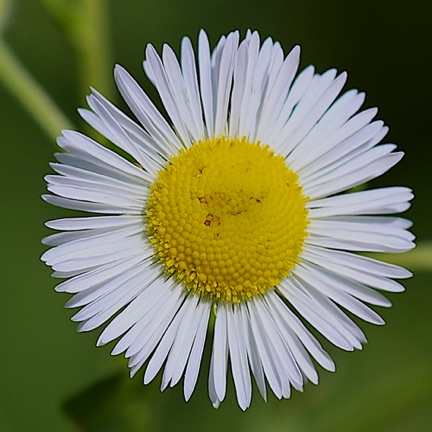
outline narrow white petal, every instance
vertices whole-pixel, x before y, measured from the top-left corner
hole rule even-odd
[[[200,97],[196,67],[195,56],[190,39],[186,37],[182,39],[181,50],[181,60],[182,72],[185,84],[187,97],[191,111],[191,116],[194,123],[195,136],[195,140],[204,139],[205,135],[202,109]]]
[[[82,109],[79,114],[91,125],[116,145],[132,156],[146,171],[150,167],[154,172],[158,165],[154,164],[152,156],[157,157],[155,152],[148,154],[148,157],[143,157],[147,154],[142,152],[142,147],[138,145],[127,133],[119,123],[118,123],[111,110],[107,108],[106,103],[102,103],[100,99],[92,95],[88,96],[88,102],[96,114]],[[147,181],[152,181],[152,176],[148,175]]]
[[[96,163],[102,163],[118,171],[123,172],[128,175],[146,180],[147,176],[145,172],[119,155],[86,136],[76,131],[65,130],[62,131],[64,139],[58,139],[57,142],[61,148],[71,153],[75,153],[81,157],[94,161],[96,159]]]
[[[251,326],[250,321],[250,317],[247,304],[245,306],[240,308],[240,312],[241,316],[240,321],[242,328],[243,333],[245,336],[245,342],[247,354],[249,361],[250,366],[256,382],[258,388],[264,400],[267,400],[267,392],[263,368],[261,360],[259,356],[257,347],[254,335]]]
[[[265,96],[263,103],[262,114],[260,118],[257,133],[257,139],[263,142],[267,142],[271,132],[273,132],[273,126],[279,114],[281,108],[286,99],[293,80],[297,71],[300,59],[300,47],[296,46],[291,51],[283,63],[283,65],[274,72],[274,77],[269,79],[269,88]]]
[[[41,258],[44,261],[49,265],[53,265],[56,263],[67,261],[69,259],[90,257],[101,254],[104,254],[116,251],[120,244],[127,247],[130,240],[135,245],[136,235],[142,233],[142,227],[136,224],[135,226],[120,228],[116,230],[105,232],[84,238],[78,239],[52,248],[44,253]]]
[[[361,345],[357,337],[354,337],[348,326],[348,317],[344,316],[341,311],[337,312],[336,307],[331,305],[329,302],[317,295],[312,291],[312,296],[309,291],[313,288],[307,285],[307,295],[302,288],[305,283],[291,277],[290,280],[281,285],[280,290],[288,300],[306,320],[336,346],[347,351],[351,351],[355,348],[361,349]],[[317,299],[321,299],[320,303]]]
[[[161,368],[172,348],[178,334],[186,318],[191,316],[189,307],[191,302],[195,303],[194,308],[196,304],[196,300],[195,296],[186,298],[184,303],[180,306],[178,311],[172,322],[170,324],[160,341],[156,349],[149,362],[144,375],[144,385],[152,381]],[[162,383],[162,389],[166,386]]]
[[[234,137],[239,136],[239,124],[241,113],[242,101],[245,94],[246,86],[246,80],[248,67],[249,57],[248,45],[246,41],[242,41],[238,50],[233,73],[233,86],[231,98],[230,112],[228,130],[228,135]]]
[[[232,32],[227,38],[226,44],[224,45],[219,64],[217,65],[218,71],[217,91],[215,94],[215,108],[216,106],[214,132],[215,136],[220,136],[226,134],[226,127],[228,116],[228,108],[232,85],[232,77],[234,68],[236,51],[237,52],[239,35],[238,32]]]
[[[185,103],[184,92],[185,92],[184,85],[182,81],[180,67],[173,51],[166,45],[164,45],[163,52],[163,64],[157,53],[153,46],[149,44],[146,49],[146,55],[145,70],[150,69],[153,80],[166,110],[171,119],[176,130],[183,143],[189,144],[190,140],[190,136],[188,130],[188,122],[190,129],[191,125],[189,110]]]
[[[344,285],[343,279],[323,268],[319,268],[311,264],[300,264],[296,270],[296,274],[309,284],[309,285],[314,287],[325,295],[351,312],[366,321],[376,324],[384,324],[383,319],[375,312],[339,287]]]
[[[130,345],[126,352],[126,357],[130,357],[129,363],[131,377],[137,372],[147,360],[158,345],[167,329],[184,301],[185,291],[174,285],[163,284],[168,296],[163,307],[160,308],[158,313],[153,315],[152,319],[147,321],[147,325],[143,326],[141,322],[138,323],[141,330],[137,337]]]
[[[148,171],[157,170],[164,164],[164,159],[160,153],[160,147],[144,129],[128,117],[109,101],[100,94],[96,90],[92,89],[92,93],[87,99],[89,106],[95,113],[82,109],[78,110],[79,114],[93,127],[105,135],[110,139],[116,140],[116,134],[114,134],[106,126],[98,114],[98,106],[102,106],[115,120],[117,128],[120,128],[122,133],[126,134],[127,138],[135,148],[135,156],[138,162]]]
[[[159,291],[158,295],[144,302],[143,301],[152,290],[144,292],[131,303],[130,308],[132,312],[141,308],[143,313],[137,321],[125,334],[119,341],[113,349],[112,354],[115,355],[127,350],[126,355],[128,357],[135,358],[139,352],[140,352],[157,329],[164,330],[163,322],[170,322],[170,313],[175,314],[177,301],[181,296],[182,291],[176,287],[160,278],[154,282],[152,286]]]
[[[211,308],[211,303],[202,301],[201,303],[205,306],[203,312],[189,358],[186,368],[184,380],[184,396],[186,401],[188,401],[194,390],[197,380],[200,366],[206,338],[207,330]]]
[[[120,92],[130,108],[146,130],[150,135],[158,146],[163,155],[167,156],[175,154],[182,147],[180,142],[172,129],[145,93],[132,77],[128,74],[126,70],[117,65],[115,69],[115,79]]]
[[[218,306],[214,330],[214,336],[212,354],[212,362],[211,367],[213,370],[214,386],[216,394],[219,400],[220,401],[224,400],[226,391],[227,367],[228,348],[227,333],[227,306],[222,304]]]
[[[168,355],[162,379],[161,390],[163,390],[169,384],[171,387],[178,383],[183,373],[192,344],[196,334],[197,328],[201,315],[202,307],[200,307],[199,296],[193,295],[188,297],[185,303],[186,310],[181,322],[179,324],[172,347]]]
[[[163,276],[154,265],[150,270],[144,270],[149,273],[145,279],[146,289],[118,315],[110,323],[99,336],[97,344],[98,346],[107,344],[125,333],[137,323],[139,322],[141,318],[149,314],[163,302],[166,300],[166,293],[160,289],[160,280]]]
[[[253,130],[255,118],[248,113],[252,104],[251,100],[254,90],[253,91],[254,79],[254,75],[256,67],[256,63],[258,58],[260,49],[259,47],[260,41],[258,33],[254,32],[246,43],[247,49],[245,57],[246,65],[245,64],[246,69],[238,78],[238,80],[242,79],[244,80],[241,99],[241,103],[238,108],[238,129],[237,136],[241,137],[245,136],[248,137]],[[242,86],[241,81],[238,86]],[[239,98],[240,103],[240,95]]]
[[[334,371],[335,367],[334,363],[328,354],[323,349],[320,344],[297,317],[279,298],[278,296],[270,296],[269,300],[275,308],[279,311],[279,315],[283,320],[288,328],[292,329],[295,334],[308,351],[321,366],[327,370]],[[286,286],[284,281],[279,288],[285,292],[291,288]]]
[[[146,284],[149,278],[152,279],[152,274],[147,263],[143,263],[134,267],[123,273],[110,283],[105,285],[105,289],[103,294],[83,308],[72,317],[72,321],[82,321],[87,320],[92,317],[113,307],[118,307],[118,310],[136,296],[135,294],[146,287]]]
[[[274,320],[263,299],[257,298],[255,301],[257,305],[256,309],[261,318],[261,322],[270,342],[274,349],[274,355],[279,358],[281,367],[280,372],[280,380],[282,383],[287,382],[291,383],[296,390],[301,390],[303,386],[303,379],[297,364],[294,359],[290,348],[284,341]],[[282,373],[283,370],[285,374]]]
[[[133,257],[111,264],[99,267],[94,270],[75,277],[70,279],[56,287],[56,291],[74,293],[75,295],[66,303],[66,307],[70,308],[81,307],[86,305],[114,290],[126,279],[124,279],[135,266],[140,265],[141,261],[140,257]]]
[[[383,174],[400,161],[403,156],[402,152],[391,153],[394,147],[390,145],[382,145],[371,149],[355,157],[323,177],[321,181],[312,182],[304,186],[304,193],[314,199],[337,193],[367,182]]]
[[[246,410],[250,404],[252,391],[250,373],[248,365],[246,347],[244,341],[245,336],[242,331],[240,307],[234,306],[227,309],[228,343],[231,362],[231,368],[236,391],[237,399],[239,405],[242,410]]]
[[[365,274],[369,274],[381,277],[403,279],[411,277],[412,273],[401,267],[391,264],[383,262],[367,257],[347,252],[328,249],[319,248],[308,246],[307,250],[323,258],[333,262],[338,265],[353,269]]]
[[[411,249],[415,246],[412,235],[409,231],[392,228],[387,228],[381,232],[377,227],[367,225],[363,228],[356,229],[356,226],[348,227],[342,227],[339,231],[334,224],[330,224],[324,229],[321,223],[318,227],[312,223],[308,228],[309,234],[305,241],[308,244],[324,247],[356,251],[391,252],[403,252]]]
[[[137,214],[136,208],[126,208],[119,205],[118,206],[111,204],[98,203],[85,201],[81,201],[52,195],[45,194],[41,196],[45,201],[53,205],[64,208],[69,209],[84,211],[93,213],[104,214]]]
[[[133,225],[137,223],[142,223],[142,216],[98,216],[96,217],[88,217],[66,218],[49,221],[44,224],[49,228],[64,231],[73,231],[86,230],[110,228],[114,229],[117,227],[129,225]]]
[[[213,99],[212,79],[211,72],[211,65],[210,50],[208,38],[205,32],[202,29],[199,34],[198,47],[198,60],[199,68],[200,90],[203,109],[207,133],[207,137],[214,137],[214,122]]]
[[[328,84],[328,80],[332,78],[333,74],[329,72],[327,79],[327,74],[323,75],[320,82],[316,86],[315,91],[321,95],[319,99],[315,101],[311,110],[309,106],[303,108],[300,101],[298,108],[294,111],[291,123],[289,121],[283,133],[286,139],[293,148],[287,158],[287,162],[297,171],[304,163],[303,156],[310,152],[304,150],[301,141],[306,137],[321,118],[340,92],[345,83],[347,76],[344,72]],[[299,110],[303,109],[307,113],[306,117],[302,118],[305,114]],[[296,115],[297,111],[301,114]]]
[[[310,218],[316,218],[348,214],[361,214],[365,215],[395,213],[406,210],[409,206],[409,202],[414,196],[410,189],[403,187],[390,187],[378,189],[349,193],[327,198],[311,200],[306,205],[309,210]],[[398,209],[403,208],[403,210]]]
[[[283,385],[280,376],[281,365],[277,361],[278,359],[274,356],[270,354],[274,352],[274,349],[271,345],[267,334],[264,332],[260,318],[257,312],[257,307],[254,302],[250,302],[249,305],[250,321],[252,330],[256,344],[259,358],[261,360],[265,376],[273,392],[279,400],[283,397]]]
[[[283,316],[287,306],[280,302],[278,295],[273,292],[272,293],[268,293],[264,299],[267,309],[274,319],[276,326],[285,344],[292,354],[298,366],[307,378],[312,382],[316,384],[318,383],[318,375],[307,351],[291,327],[286,322]]]

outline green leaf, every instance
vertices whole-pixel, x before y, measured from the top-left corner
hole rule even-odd
[[[96,383],[77,395],[66,401],[63,407],[67,415],[84,432],[141,432],[145,430],[157,431],[159,429],[155,418],[151,400],[152,390],[136,380],[131,380],[123,373],[117,373]]]

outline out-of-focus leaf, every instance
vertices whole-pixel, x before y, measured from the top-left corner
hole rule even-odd
[[[84,432],[141,432],[145,430],[158,431],[157,418],[154,414],[154,407],[151,407],[151,390],[134,380],[130,380],[124,373],[117,373],[96,383],[82,392],[66,401],[64,405],[64,409],[69,418]]]

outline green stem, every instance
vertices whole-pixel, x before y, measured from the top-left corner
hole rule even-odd
[[[82,92],[83,96],[87,95],[89,91],[89,86],[94,86],[108,97],[112,96],[112,87],[113,89],[111,74],[112,66],[110,49],[109,24],[107,4],[107,0],[81,0],[78,15],[71,36],[77,51],[79,64]]]
[[[27,110],[35,120],[53,141],[57,137],[62,129],[68,128],[72,128],[71,123],[47,93],[29,73],[2,38],[0,38],[0,79]]]

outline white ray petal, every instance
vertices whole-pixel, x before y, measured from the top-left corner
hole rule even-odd
[[[144,197],[147,195],[148,187],[148,183],[144,182],[140,185],[110,176],[104,175],[80,168],[57,163],[50,163],[50,167],[59,174],[62,176],[54,175],[50,175],[44,176],[47,182],[56,184],[59,180],[63,179],[63,182],[68,182],[73,183],[81,181],[82,182],[92,183],[99,188],[104,187],[109,190],[112,188],[120,191],[128,196],[135,197]]]
[[[271,39],[267,39],[263,44],[259,52],[255,64],[250,64],[251,81],[249,98],[245,99],[243,105],[245,109],[244,115],[242,115],[242,120],[244,120],[240,125],[241,134],[247,137],[249,141],[253,142],[257,140],[256,134],[262,101],[268,81],[268,76],[272,63],[272,54],[273,44]]]
[[[50,249],[43,254],[41,259],[50,265],[73,258],[80,258],[98,255],[100,250],[106,253],[117,250],[118,245],[122,243],[126,246],[129,240],[134,241],[131,238],[142,232],[142,227],[138,225],[121,228],[98,234],[89,237],[83,238],[66,243]]]
[[[185,84],[187,98],[191,111],[191,116],[194,123],[195,137],[196,140],[204,139],[205,135],[202,108],[200,99],[195,57],[191,42],[189,38],[186,37],[182,39],[181,50],[181,60],[182,72]]]
[[[293,278],[281,285],[280,290],[288,300],[300,314],[306,320],[333,344],[338,347],[347,351],[352,351],[354,348],[361,349],[361,345],[357,337],[354,337],[347,325],[348,319],[341,311],[337,312],[336,307],[327,302],[327,304],[322,297],[320,302],[317,301],[318,296],[315,297],[309,293],[311,287],[307,285],[307,294],[302,290],[302,286],[306,284]]]
[[[275,71],[274,76],[268,80],[271,83],[263,101],[262,115],[260,116],[259,123],[257,130],[257,139],[263,142],[268,142],[268,138],[273,131],[273,126],[279,114],[281,108],[286,99],[293,80],[297,71],[300,59],[300,47],[298,46],[293,48],[284,61],[282,66]]]
[[[257,311],[260,316],[263,327],[268,336],[269,340],[274,349],[275,354],[279,359],[282,369],[280,372],[280,379],[282,383],[288,381],[292,386],[298,390],[302,390],[303,384],[303,379],[297,364],[296,364],[289,346],[285,344],[271,314],[267,308],[264,300],[258,297],[257,297],[255,301],[257,305]],[[283,369],[285,372],[285,377],[282,373]]]
[[[192,296],[185,299],[184,303],[180,307],[172,321],[158,344],[156,349],[151,358],[144,374],[144,384],[147,384],[152,381],[161,368],[172,348],[177,336],[181,329],[183,323],[188,321],[188,317],[190,319],[197,302],[197,296]],[[165,387],[164,382],[162,382],[162,389]]]
[[[205,306],[203,312],[192,348],[186,368],[184,380],[184,396],[186,401],[188,401],[193,393],[197,380],[200,366],[206,338],[207,330],[211,308],[211,303],[202,301],[201,303]]]
[[[389,130],[382,121],[376,121],[369,124],[342,141],[337,143],[332,143],[332,147],[328,148],[325,146],[313,146],[319,147],[319,151],[311,152],[307,155],[298,167],[298,171],[302,178],[302,182],[305,184],[312,182],[319,177],[334,171],[362,153],[373,147],[382,140]]]
[[[252,390],[249,367],[248,365],[246,348],[244,340],[245,336],[242,331],[241,318],[239,307],[235,306],[227,308],[227,323],[228,343],[231,363],[231,367],[238,403],[240,407],[243,411],[249,407],[251,399]]]
[[[403,251],[410,250],[413,246],[414,235],[407,230],[396,227],[388,226],[382,223],[354,222],[346,222],[322,219],[312,219],[307,229],[309,234],[305,242],[319,245],[314,239],[321,239],[330,241],[335,241],[347,245],[341,249],[353,250],[378,251],[384,250]]]
[[[285,141],[289,142],[293,149],[287,156],[287,163],[297,171],[304,163],[303,159],[309,152],[304,150],[304,147],[301,142],[310,132],[328,109],[340,92],[346,81],[347,76],[344,72],[328,84],[328,81],[333,77],[333,73],[328,73],[329,79],[326,74],[322,75],[320,82],[313,88],[321,97],[313,103],[312,109],[301,106],[301,100],[298,107],[300,113],[296,117],[297,109],[293,113],[292,121],[293,127],[289,121],[283,133]],[[305,114],[300,110],[302,109],[308,114]]]
[[[210,309],[209,303],[205,299],[200,299],[199,303],[194,311],[193,317],[190,324],[184,332],[183,338],[177,337],[173,351],[169,358],[165,370],[166,372],[172,361],[172,373],[166,375],[171,375],[170,386],[172,387],[178,383],[182,376],[189,362],[191,361],[197,364],[197,360],[201,358],[202,351],[198,351],[195,355],[193,351],[193,346],[204,323],[204,322],[208,322],[208,313]],[[197,358],[191,359],[192,354],[197,356]],[[193,387],[189,382],[189,386]]]
[[[180,68],[174,52],[165,44],[163,48],[163,63],[153,46],[149,44],[146,49],[146,62],[144,63],[146,71],[150,70],[153,78],[153,82],[156,87],[165,108],[180,138],[186,145],[190,143],[190,136],[188,132],[188,126],[191,127],[190,115],[189,110],[184,101],[184,93],[185,91],[181,76]]]
[[[49,228],[64,231],[74,231],[98,229],[115,228],[128,225],[134,225],[142,222],[142,216],[98,216],[96,217],[88,217],[66,218],[49,221],[44,224]]]
[[[214,389],[219,401],[223,401],[225,397],[226,389],[227,364],[228,350],[227,331],[228,333],[227,324],[227,306],[221,303],[218,307],[217,312],[214,329],[214,334],[211,365]]]
[[[336,169],[327,174],[320,180],[308,183],[304,188],[304,193],[314,199],[320,198],[346,190],[371,180],[383,174],[400,161],[403,156],[402,152],[391,153],[394,149],[394,145],[382,145],[371,149],[353,158]]]
[[[226,44],[224,45],[219,64],[217,65],[218,71],[217,90],[214,95],[215,99],[215,117],[214,132],[215,136],[220,136],[227,133],[228,106],[232,87],[232,78],[234,67],[236,54],[238,47],[239,32],[234,32],[227,36]]]
[[[185,314],[180,322],[171,348],[168,354],[162,378],[161,390],[164,390],[169,384],[171,387],[178,383],[183,373],[187,360],[197,329],[198,324],[200,320],[202,306],[200,308],[199,296],[193,295],[188,297],[183,308],[186,308]]]
[[[233,87],[231,97],[230,112],[228,128],[228,135],[232,137],[239,137],[239,123],[242,112],[241,108],[244,95],[247,88],[246,86],[247,80],[246,82],[249,60],[249,56],[248,45],[246,41],[243,41],[240,45],[238,50],[233,72]]]
[[[267,294],[263,300],[266,302],[267,309],[274,319],[276,326],[284,342],[291,352],[298,366],[307,379],[317,385],[318,381],[318,375],[307,351],[291,327],[287,325],[287,324],[283,317],[285,310],[288,307],[282,303],[278,303],[279,298],[277,294],[273,292]]]
[[[107,103],[102,102],[103,99],[90,95],[87,99],[89,104],[95,113],[85,110],[80,110],[79,113],[88,123],[120,148],[129,154],[147,171],[151,168],[153,172],[157,171],[158,166],[154,163],[153,158],[159,159],[156,152],[151,152],[151,150],[147,153],[142,153],[143,146],[139,146],[127,133],[117,121],[118,112],[115,118],[111,110],[107,108]],[[151,182],[153,176],[149,175],[147,180]],[[142,131],[141,136],[144,136],[144,131]]]
[[[365,215],[378,214],[397,213],[404,210],[398,210],[402,207],[405,211],[409,206],[409,202],[414,196],[412,192],[409,188],[401,187],[389,187],[378,189],[349,193],[326,198],[311,200],[306,205],[309,210],[310,218],[317,218],[348,214],[361,214]]]
[[[311,264],[301,264],[296,269],[296,274],[311,286],[318,290],[328,297],[354,314],[366,321],[379,325],[385,324],[383,320],[378,314],[342,289],[344,282],[334,274],[323,268],[319,268]]]
[[[135,298],[147,287],[146,282],[149,277],[151,278],[154,276],[151,271],[146,277],[141,274],[136,275],[127,281],[127,282],[122,288],[122,290],[115,290],[83,308],[83,309],[72,317],[72,320],[77,321],[82,321],[78,327],[78,331],[89,331],[98,327],[110,319],[125,306],[131,302]]]
[[[105,135],[110,139],[116,139],[116,137],[105,125],[103,121],[97,113],[97,107],[96,100],[115,120],[116,124],[122,131],[136,148],[136,153],[137,160],[145,169],[150,171],[154,170],[157,171],[160,166],[164,164],[164,158],[160,151],[160,147],[144,129],[126,115],[94,89],[92,89],[92,93],[87,99],[88,105],[96,113],[83,109],[79,109],[78,112],[90,125],[100,132]]]
[[[151,280],[153,275],[158,270],[152,269],[148,263],[141,263],[123,273],[115,279],[102,286],[103,292],[100,296],[78,311],[72,318],[73,321],[84,321],[112,307],[118,307],[117,311],[123,306],[127,304],[131,299],[135,297],[135,293],[145,288],[150,277]]]
[[[253,373],[257,386],[264,400],[267,400],[267,393],[265,380],[263,368],[261,360],[259,356],[256,343],[250,322],[250,317],[247,302],[245,305],[241,305],[240,310],[241,317],[240,318],[240,322],[242,326],[242,330],[245,337],[245,342],[247,354],[252,373]]]
[[[126,357],[130,357],[129,364],[131,377],[135,374],[147,360],[158,345],[160,341],[182,304],[184,300],[185,295],[184,291],[175,286],[167,287],[171,292],[170,297],[167,297],[165,304],[147,325],[142,330],[126,351]]]
[[[279,315],[283,320],[288,328],[292,329],[292,330],[315,360],[325,369],[331,371],[335,371],[335,366],[333,361],[330,357],[327,352],[324,351],[320,344],[316,339],[303,324],[296,315],[292,313],[290,309],[280,300],[278,296],[270,296],[269,300],[275,308],[279,310]],[[286,282],[282,282],[279,287],[280,290],[285,292],[291,288],[286,286]]]
[[[170,322],[170,313],[175,313],[176,305],[183,292],[171,283],[160,278],[154,281],[152,287],[158,291],[158,295],[147,299],[148,294],[153,290],[145,291],[132,302],[129,309],[133,315],[136,311],[142,308],[142,313],[137,321],[122,337],[117,343],[112,352],[113,356],[126,351],[126,357],[134,359],[146,345],[157,329],[161,330],[165,321]]]
[[[58,161],[65,166],[76,168],[81,170],[80,172],[85,176],[89,171],[106,177],[122,181],[132,185],[135,185],[141,187],[144,183],[143,179],[120,170],[108,164],[89,153],[78,152],[71,149],[69,153],[56,153],[55,156]],[[61,136],[58,141],[65,140]]]
[[[115,79],[120,92],[130,108],[157,145],[164,156],[170,156],[177,153],[182,147],[181,143],[175,133],[145,93],[141,88],[125,69],[118,65],[116,65],[114,72]]]
[[[412,273],[401,267],[367,257],[347,252],[328,249],[324,249],[311,246],[308,246],[307,250],[323,258],[333,262],[338,265],[353,269],[365,274],[371,274],[380,277],[403,279],[411,277]]]
[[[259,36],[257,32],[252,33],[250,38],[247,42],[247,54],[246,56],[247,64],[245,65],[246,69],[242,75],[244,80],[241,103],[238,109],[238,131],[237,133],[239,137],[249,136],[254,126],[254,117],[249,116],[249,110],[251,106],[251,100],[253,92],[254,76],[256,65],[260,50],[259,46],[260,42]],[[239,83],[240,87],[241,83]]]
[[[392,304],[384,297],[376,291],[366,287],[365,285],[382,290],[393,292],[399,292],[403,291],[402,285],[390,279],[371,275],[366,272],[362,272],[339,264],[327,258],[325,254],[317,254],[313,253],[313,248],[308,248],[308,250],[303,252],[302,258],[322,268],[329,270],[334,273],[336,278],[341,279],[340,289],[349,293],[362,300],[371,304],[388,307]]]
[[[198,62],[200,86],[200,91],[207,135],[208,137],[213,138],[214,136],[214,122],[213,99],[212,79],[211,68],[210,48],[207,35],[202,29],[199,34],[198,45]]]
[[[166,292],[160,289],[162,274],[153,265],[151,275],[149,274],[146,280],[147,288],[128,305],[120,314],[116,316],[104,330],[99,337],[97,343],[98,346],[104,345],[121,336],[131,329],[135,324],[139,322],[141,318],[153,312],[161,303],[166,301]]]
[[[45,201],[53,205],[64,208],[89,212],[101,214],[129,214],[136,215],[137,213],[136,208],[126,208],[121,206],[117,206],[112,204],[107,204],[94,202],[82,201],[46,194],[42,195],[42,197]]]
[[[252,331],[260,360],[261,360],[265,376],[273,392],[278,399],[283,398],[283,386],[280,375],[281,365],[278,364],[278,359],[271,355],[274,350],[271,346],[267,334],[263,331],[262,323],[257,311],[257,306],[254,302],[250,302],[249,305],[250,320]]]
[[[90,160],[96,160],[97,163],[103,163],[116,170],[114,172],[119,171],[129,175],[135,177],[145,180],[147,179],[147,175],[144,171],[122,157],[88,137],[76,131],[63,130],[63,139],[58,137],[57,141],[58,145],[65,150],[71,153],[75,153],[81,157],[86,157]]]

